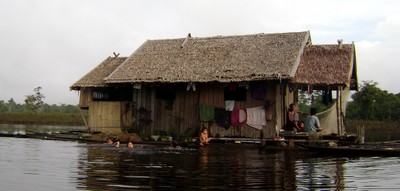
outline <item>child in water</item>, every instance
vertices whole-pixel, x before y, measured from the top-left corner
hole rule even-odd
[[[129,148],[133,148],[133,146],[134,146],[132,142],[129,141],[127,144],[128,149]]]
[[[199,137],[200,141],[200,146],[206,146],[204,145],[209,144],[209,142],[208,131],[206,127],[203,127]]]
[[[115,142],[113,139],[109,138],[106,139],[106,144],[111,145],[115,145],[115,147],[119,147],[120,145],[120,141],[119,140],[115,140]]]

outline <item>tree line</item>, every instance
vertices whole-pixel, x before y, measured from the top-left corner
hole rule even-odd
[[[378,86],[378,82],[369,81],[365,81],[360,87],[359,91],[352,95],[352,100],[354,101],[348,103],[346,117],[353,119],[359,119],[368,120],[375,121],[373,120],[386,121],[400,121],[400,93],[394,94],[389,92],[385,90],[381,90]]]
[[[371,81],[363,81],[359,86],[359,90],[351,95],[351,100],[347,103],[346,116],[347,119],[353,119],[371,121],[400,121],[400,93],[394,94],[389,92],[385,90],[380,89],[377,82]],[[313,91],[312,96],[310,96],[305,92],[303,91],[299,93],[299,108],[304,111],[308,111],[311,107],[315,107],[319,111],[323,111],[327,109],[334,103],[335,99],[333,99],[328,105],[324,98],[323,91]]]
[[[0,113],[59,113],[70,114],[79,113],[79,107],[76,105],[64,104],[58,105],[54,104],[50,105],[44,102],[45,95],[41,93],[42,88],[40,87],[36,87],[33,94],[25,96],[25,99],[23,104],[16,103],[13,98],[12,98],[7,101],[0,100]]]
[[[394,94],[379,88],[377,82],[369,81],[364,81],[360,86],[359,91],[355,92],[351,97],[352,98],[348,103],[346,113],[346,119],[356,119],[372,121],[400,121],[400,93]],[[25,96],[24,104],[17,104],[12,98],[6,102],[0,99],[0,113],[63,113],[67,114],[80,113],[78,105],[63,104],[59,105],[54,104],[50,105],[44,102],[45,95],[41,93],[41,87],[36,87],[33,94]],[[323,111],[329,108],[333,104],[335,100],[324,100],[325,96],[323,91],[313,91],[312,96],[308,96],[307,92],[301,91],[299,94],[299,108],[303,111],[308,111],[311,107],[315,107],[319,111]]]

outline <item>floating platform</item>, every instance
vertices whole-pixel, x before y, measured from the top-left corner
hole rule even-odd
[[[339,146],[335,144],[298,144],[298,146],[308,149],[310,151],[318,153],[319,155],[332,156],[345,156],[349,157],[360,156],[400,156],[400,142],[386,142],[378,143],[358,144],[342,146]],[[334,142],[329,142],[332,143]]]

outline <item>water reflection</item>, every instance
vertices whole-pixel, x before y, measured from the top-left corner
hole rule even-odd
[[[82,126],[70,126],[50,125],[35,125],[15,124],[0,124],[0,133],[3,134],[11,134],[15,135],[17,134],[24,135],[28,133],[45,133],[49,134],[56,133],[63,133],[71,131],[82,131],[86,130],[86,127]]]
[[[34,139],[22,139],[18,138],[0,137],[0,176],[1,190],[75,190],[76,184],[69,178],[75,175],[69,171],[72,169],[76,169],[78,167],[77,162],[80,160],[75,157],[79,154],[77,153],[86,152],[84,148],[78,148],[76,142],[45,141]]]
[[[128,149],[125,144],[120,149],[104,144],[83,143],[68,141],[59,141],[0,137],[0,178],[1,190],[360,190],[383,189],[400,189],[397,176],[400,166],[399,158],[369,157],[350,158],[342,157],[324,157],[302,151],[292,150],[285,150],[275,151],[259,149],[257,145],[235,144],[212,144],[206,147],[196,148],[188,148],[142,145],[136,144],[133,149]]]
[[[312,155],[290,150],[279,152],[260,151],[253,145],[237,145],[216,144],[198,149],[178,149],[163,147],[140,146],[133,149],[108,147],[104,145],[92,145],[87,147],[87,163],[80,163],[79,169],[85,170],[86,176],[80,183],[79,187],[94,190],[106,187],[110,190],[130,189],[181,190],[198,190],[202,189],[221,190],[294,190],[327,189],[341,190],[345,188],[343,164],[347,161],[342,158],[316,158]]]
[[[297,173],[298,173],[297,177],[298,183],[299,188],[303,189],[312,188],[318,189],[337,190],[344,190],[345,186],[344,181],[344,170],[343,165],[347,160],[343,158],[306,158],[303,160],[298,162],[297,167],[298,165]]]

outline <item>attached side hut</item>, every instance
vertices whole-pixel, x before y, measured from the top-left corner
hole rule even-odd
[[[89,120],[86,124],[91,131],[113,132],[118,133],[126,127],[130,127],[132,118],[131,117],[132,113],[130,107],[132,100],[131,86],[108,86],[105,82],[104,78],[111,74],[119,65],[127,59],[127,57],[118,57],[116,56],[107,58],[95,68],[80,79],[71,86],[70,87],[71,90],[76,90],[80,92],[79,107],[85,110],[89,109]]]
[[[331,101],[332,96],[336,97],[336,101],[332,105],[330,109],[320,113],[321,125],[324,130],[323,134],[331,134],[344,135],[345,131],[344,120],[347,102],[350,95],[350,90],[358,90],[358,82],[357,75],[355,45],[353,44],[344,44],[339,39],[338,44],[320,45],[313,45],[306,47],[299,67],[292,85],[293,89],[314,90],[322,90],[327,102]],[[336,95],[332,95],[332,93],[336,93]]]

